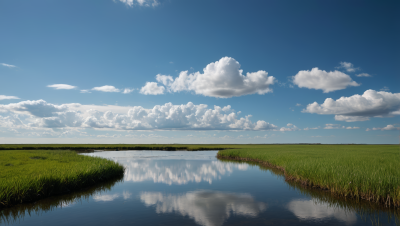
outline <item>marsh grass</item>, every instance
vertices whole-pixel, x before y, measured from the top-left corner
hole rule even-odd
[[[61,150],[57,151],[43,150],[14,150],[10,151],[0,151],[0,208],[5,207],[24,202],[30,202],[50,196],[69,192],[81,189],[85,187],[123,175],[124,170],[123,166],[110,160],[94,157],[79,155],[75,152]]]
[[[103,192],[110,191],[112,187],[123,179],[123,174],[121,176],[86,188],[77,192],[74,192],[57,196],[53,196],[33,203],[26,203],[14,206],[10,208],[6,208],[0,209],[0,224],[12,224],[18,221],[23,219],[27,215],[32,215],[34,214],[39,215],[45,212],[51,211],[58,208],[62,208],[68,206],[73,205],[80,202],[86,201],[88,202],[90,196]]]
[[[317,188],[311,188],[291,180],[287,180],[286,183],[289,188],[297,191],[304,195],[312,198],[315,203],[323,204],[335,209],[339,209],[344,211],[348,213],[355,212],[366,222],[371,222],[371,225],[385,225],[381,222],[387,221],[390,225],[393,221],[396,225],[400,225],[400,208],[391,207],[387,207],[383,206],[378,203],[370,202],[365,200],[359,199],[353,199],[341,196],[338,196],[335,194],[326,190],[322,190]],[[258,166],[260,170],[267,171],[279,179],[284,179],[285,175],[283,171],[277,168],[273,167],[269,167],[260,163],[244,161],[240,160],[220,159],[221,161],[226,162],[232,162],[241,163],[245,162],[250,165],[254,166]]]
[[[241,149],[223,150],[218,152],[218,158],[228,158],[260,161],[277,168],[283,171],[287,181],[295,181],[305,186],[317,188],[329,191],[337,196],[359,200],[366,200],[371,202],[378,203],[386,207],[400,208],[400,151],[398,145],[285,145],[266,145],[265,147],[252,149],[248,148]]]

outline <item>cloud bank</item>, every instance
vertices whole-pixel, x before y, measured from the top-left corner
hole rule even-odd
[[[370,119],[370,117],[389,117],[397,115],[400,115],[400,93],[393,93],[382,91],[370,90],[365,91],[361,96],[357,94],[349,97],[342,97],[336,100],[328,97],[321,105],[316,102],[307,105],[307,108],[302,111],[306,113],[327,114],[335,115],[335,119],[339,121],[345,121],[349,122],[356,121],[365,121]]]
[[[377,130],[385,131],[396,130],[400,130],[400,127],[396,127],[395,125],[387,125],[386,127],[380,128],[375,128],[375,127],[371,129],[368,128],[366,131]]]
[[[62,128],[67,127],[105,129],[112,130],[248,130],[252,131],[263,130],[274,130],[278,127],[262,120],[256,122],[250,121],[251,115],[240,117],[229,105],[224,107],[215,106],[211,108],[204,104],[196,105],[190,102],[182,105],[174,105],[170,103],[155,106],[151,109],[146,109],[140,106],[129,107],[125,107],[110,105],[103,106],[95,105],[83,105],[74,103],[70,104],[55,105],[42,100],[26,101],[4,105],[0,105],[0,126],[6,126],[10,128]],[[14,118],[14,123],[9,119]]]
[[[311,70],[312,71],[307,70],[299,71],[296,75],[292,77],[294,84],[301,88],[306,88],[310,89],[323,90],[324,93],[328,93],[333,91],[345,89],[349,86],[357,86],[361,85],[352,80],[350,76],[342,72],[338,71],[332,71],[328,72],[323,70],[321,70],[316,67]]]
[[[190,73],[187,71],[183,71],[175,79],[171,76],[157,74],[156,79],[158,83],[164,85],[169,92],[193,91],[197,94],[211,97],[224,98],[253,94],[257,93],[261,95],[267,93],[272,92],[270,85],[274,85],[275,79],[273,76],[269,76],[266,71],[249,72],[244,75],[242,70],[238,61],[230,57],[224,57],[217,61],[209,64],[203,69],[203,73],[199,72]],[[162,86],[158,86],[156,82],[148,83],[142,88],[144,94],[153,94],[152,92],[146,90],[158,90],[157,94],[162,94],[164,90]]]

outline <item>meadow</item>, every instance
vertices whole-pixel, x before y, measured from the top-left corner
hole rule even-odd
[[[94,157],[79,155],[75,151],[60,150],[56,151],[50,150],[4,150],[0,152],[0,207],[5,207],[24,202],[32,202],[49,196],[67,193],[78,190],[91,185],[114,178],[123,176],[124,170],[123,166],[110,160]]]

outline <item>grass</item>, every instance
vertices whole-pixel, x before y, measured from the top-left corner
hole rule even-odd
[[[252,145],[230,145],[226,144],[214,145],[208,145],[198,144],[194,145],[178,144],[171,145],[159,144],[150,145],[114,144],[109,145],[101,144],[50,144],[44,145],[38,144],[14,145],[0,144],[0,150],[8,149],[13,151],[0,151],[0,203],[11,203],[21,200],[33,200],[36,194],[52,194],[81,187],[79,184],[89,184],[94,183],[93,178],[104,178],[102,171],[108,166],[112,172],[121,171],[121,166],[104,164],[101,159],[85,159],[91,164],[83,164],[83,159],[75,162],[72,158],[85,158],[81,156],[72,157],[73,152],[65,151],[40,151],[40,153],[48,153],[53,159],[43,155],[36,155],[38,149],[55,150],[65,149],[72,150],[203,150],[220,150],[217,155],[221,158],[225,158],[260,161],[283,171],[287,181],[296,181],[303,185],[314,187],[329,191],[336,196],[358,200],[365,200],[389,207],[400,208],[400,151],[398,145]],[[22,158],[18,160],[20,153],[30,153],[29,159]],[[40,175],[32,171],[36,166],[43,171]],[[30,163],[37,164],[35,167],[23,166]],[[14,171],[6,171],[15,168],[20,167]],[[49,165],[38,164],[42,161]],[[35,179],[31,179],[28,175],[33,175]],[[32,159],[30,157],[47,157]],[[17,151],[26,149],[33,151]],[[25,181],[31,180],[29,185]],[[10,163],[14,166],[5,166]],[[18,166],[18,161],[22,163]],[[72,156],[67,157],[68,153]],[[71,157],[71,161],[67,160]],[[3,191],[7,187],[7,191]]]
[[[113,179],[102,182],[93,186],[88,187],[77,192],[74,192],[52,197],[46,199],[40,200],[34,203],[26,203],[18,205],[12,208],[6,208],[0,209],[0,225],[4,224],[12,224],[22,219],[27,215],[31,215],[33,214],[40,215],[45,212],[50,211],[57,208],[62,208],[76,203],[80,203],[84,201],[89,201],[89,197],[98,193],[110,191],[112,187],[123,179],[123,174],[121,177],[117,177]]]
[[[266,145],[262,148],[248,148],[224,150],[218,152],[218,158],[226,158],[259,161],[282,170],[283,170],[287,181],[297,181],[304,185],[328,190],[337,196],[353,198],[358,200],[362,199],[392,207],[400,208],[400,151],[398,145]]]
[[[0,152],[0,207],[5,207],[24,202],[31,202],[46,197],[81,189],[99,182],[108,180],[123,175],[124,169],[122,165],[106,159],[79,155],[76,152],[63,150],[56,151],[46,150],[6,150]]]
[[[286,181],[289,188],[297,191],[306,196],[311,197],[314,202],[329,206],[334,209],[339,209],[344,211],[348,213],[356,212],[365,222],[371,222],[371,225],[382,225],[382,221],[383,222],[387,221],[392,226],[391,222],[395,223],[395,225],[400,225],[400,209],[392,207],[388,208],[382,205],[364,200],[350,199],[345,198],[347,197],[337,197],[334,193],[328,192],[324,190],[319,189],[315,189],[308,187],[304,186],[300,183],[294,181]],[[270,172],[273,175],[277,176],[278,179],[284,178],[284,172],[276,167],[269,167],[265,165],[253,162],[246,162],[249,164],[254,166],[258,166],[261,170]],[[240,163],[244,161],[238,160],[221,159],[221,161],[226,162],[235,162]]]

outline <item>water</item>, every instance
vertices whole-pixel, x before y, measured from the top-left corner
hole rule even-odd
[[[224,161],[216,159],[216,151],[201,151],[195,152],[177,151],[173,152],[153,151],[112,151],[104,152],[85,153],[85,155],[99,156],[117,161],[126,166],[124,178],[112,181],[74,193],[45,199],[32,204],[20,205],[0,211],[0,225],[97,225],[195,225],[210,226],[235,225],[397,225],[399,213],[394,210],[387,210],[369,203],[338,199],[326,192],[303,188],[299,184],[286,182],[280,171],[240,162]]]

